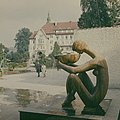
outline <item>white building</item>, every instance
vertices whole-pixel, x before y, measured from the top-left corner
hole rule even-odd
[[[61,48],[62,50],[63,48],[63,52],[68,52],[72,50],[71,47],[71,46],[74,41],[74,36],[75,30],[77,30],[78,29],[77,22],[71,22],[73,21],[65,22],[53,22],[55,23],[50,22],[50,18],[48,13],[48,16],[46,24],[42,26],[42,28],[37,31],[33,32],[33,33],[30,38],[29,43],[29,50],[30,58],[30,62],[35,61],[33,60],[37,58],[37,52],[40,51],[46,55],[47,56],[53,51],[54,47],[54,43],[57,42]]]

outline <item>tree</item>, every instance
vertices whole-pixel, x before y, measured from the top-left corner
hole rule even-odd
[[[47,68],[49,68],[53,66],[53,61],[50,57],[45,55],[45,54],[40,51],[38,51],[37,54],[38,57],[36,61],[35,60],[35,64],[38,60],[40,64],[42,64],[46,65]]]
[[[54,48],[51,54],[49,54],[49,56],[53,62],[53,67],[54,67],[56,63],[55,62],[55,56],[59,54],[61,54],[62,50],[61,48],[60,50],[60,47],[56,41],[54,44]]]
[[[80,4],[82,8],[82,13],[80,18],[79,19],[78,24],[79,28],[88,28],[103,27],[108,27],[112,26],[111,19],[111,18],[108,13],[108,8],[106,4],[106,1],[104,0],[81,0],[81,4]]]
[[[81,0],[80,5],[82,9],[83,12],[87,11],[87,10],[89,6],[89,0]]]
[[[19,52],[20,57],[19,55],[20,58],[18,58],[22,61],[20,62],[26,62],[27,61],[29,57],[28,50],[29,42],[29,38],[31,34],[30,30],[27,28],[23,28],[20,30],[19,31],[16,35],[15,42],[15,49],[16,47],[18,54]]]
[[[0,64],[3,59],[5,65],[6,59],[6,55],[7,55],[9,51],[10,50],[1,43],[0,44]]]
[[[46,58],[45,54],[40,51],[37,52],[39,53],[37,53],[40,64],[45,64]]]
[[[0,63],[2,61],[3,57],[3,46],[1,42],[0,44]]]
[[[55,55],[61,54],[62,50],[56,41],[54,44],[54,48],[51,54],[53,55],[51,56],[57,56]]]
[[[10,60],[12,62],[18,63],[22,60],[18,59],[20,58],[20,54],[18,52],[14,52],[12,51],[8,54],[7,54],[6,58]]]
[[[108,4],[107,2],[109,8],[110,16],[112,19],[112,24],[115,25],[120,25],[120,1],[118,0],[108,0]]]

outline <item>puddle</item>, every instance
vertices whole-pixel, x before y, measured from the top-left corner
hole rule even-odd
[[[43,101],[43,100],[48,98],[52,96],[48,94],[47,93],[42,91],[38,91],[26,89],[12,89],[0,87],[0,104],[6,104],[6,102],[10,103],[11,104],[15,104],[20,106],[21,107],[26,107],[30,105],[31,104]]]
[[[23,108],[30,107],[39,106],[44,104],[44,101],[49,99],[53,96],[46,93],[48,92],[38,91],[26,89],[12,89],[0,87],[0,119],[3,120],[19,120],[19,118],[18,111]],[[12,117],[9,117],[10,116]]]

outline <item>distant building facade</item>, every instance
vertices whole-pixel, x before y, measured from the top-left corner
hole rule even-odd
[[[48,15],[46,24],[42,26],[42,28],[37,31],[33,32],[31,36],[30,37],[29,44],[29,48],[30,62],[33,62],[37,57],[37,53],[40,51],[46,55],[47,56],[53,51],[54,47],[54,43],[57,42],[59,46],[60,46],[64,53],[65,52],[70,52],[72,50],[71,46],[74,41],[74,37],[75,37],[74,35],[76,30],[78,29],[77,22],[71,22],[73,21],[65,22],[55,22],[53,23],[51,22],[49,14]]]

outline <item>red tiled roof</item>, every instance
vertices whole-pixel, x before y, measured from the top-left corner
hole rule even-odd
[[[39,31],[34,31],[29,38],[30,39],[34,39],[38,32]]]
[[[56,35],[73,35],[75,33],[71,32],[66,32],[68,33],[64,32],[62,33],[56,33]]]
[[[68,22],[63,22],[51,23],[47,23],[42,27],[43,31],[47,34],[55,34],[55,31],[58,30],[74,30],[78,28],[77,23],[78,22],[74,22],[70,21]]]

